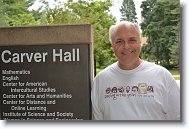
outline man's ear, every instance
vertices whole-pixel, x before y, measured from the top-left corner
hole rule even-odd
[[[142,48],[144,44],[143,42],[142,44],[142,40],[140,43],[141,47]]]

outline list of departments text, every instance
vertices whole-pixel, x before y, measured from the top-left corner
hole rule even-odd
[[[70,102],[73,97],[74,96],[70,93],[69,93],[62,91],[57,90],[57,88],[51,85],[49,85],[48,80],[42,80],[38,79],[37,81],[31,81],[26,79],[22,79],[23,77],[26,78],[31,78],[32,71],[28,70],[18,70],[4,69],[1,71],[2,79],[2,100],[1,119],[6,120],[81,120],[73,115],[75,115],[73,111],[65,110],[66,111],[57,109],[57,105],[59,105],[64,102]]]

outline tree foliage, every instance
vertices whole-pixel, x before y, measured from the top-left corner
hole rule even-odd
[[[9,25],[8,24],[7,20],[6,20],[8,16],[5,12],[5,8],[4,1],[2,0],[0,0],[0,25],[3,26],[1,25],[5,26]]]
[[[88,0],[90,1],[83,0],[78,0],[76,3],[72,0],[65,1],[64,3],[60,3],[56,4],[52,9],[49,3],[45,0],[39,0],[43,5],[37,10],[27,10],[36,0],[7,0],[6,2],[2,1],[4,3],[0,7],[4,9],[4,11],[0,12],[0,16],[2,15],[7,22],[2,23],[1,26],[5,26],[5,23],[9,26],[30,25],[53,24],[92,24],[93,29],[94,43],[93,45],[94,49],[95,65],[97,69],[97,72],[112,63],[116,60],[111,49],[111,45],[109,41],[109,27],[116,22],[115,18],[111,15],[109,9],[112,5],[110,0],[103,1],[95,0]],[[54,0],[54,2],[59,2],[56,0]]]
[[[143,1],[141,6],[142,10],[142,17],[144,18],[144,22],[141,24],[141,28],[143,32],[143,36],[145,36],[148,38],[147,43],[147,45],[143,46],[142,55],[142,57],[151,61],[153,61],[166,67],[177,66],[178,66],[179,48],[179,42],[180,44],[179,35],[179,23],[180,25],[179,16],[179,1],[177,0],[157,0],[159,1],[153,0],[145,0],[147,1]]]
[[[33,15],[28,9],[34,2],[36,0],[0,0],[0,17],[1,15],[0,22],[0,26],[11,26],[28,25],[32,25],[41,24],[37,21],[36,21]]]
[[[137,23],[137,16],[136,18],[137,13],[136,15],[135,5],[133,1],[134,0],[123,0],[123,1],[120,11],[122,15],[122,17],[120,21],[124,21],[124,20]]]
[[[62,5],[58,5],[54,8],[53,9],[47,8],[45,10],[48,23],[53,24],[74,24],[78,23],[87,24],[92,24],[93,28],[94,44],[93,43],[94,50],[95,66],[97,70],[97,72],[115,61],[115,58],[111,49],[110,50],[111,46],[109,40],[109,27],[116,22],[115,18],[111,15],[109,13],[109,9],[112,5],[110,1],[110,0],[105,1],[107,2],[99,1],[88,1],[80,0],[77,2],[73,2],[72,0],[68,0],[68,2],[66,2]]]

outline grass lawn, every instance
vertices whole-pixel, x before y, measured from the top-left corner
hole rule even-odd
[[[176,80],[180,80],[180,74],[178,70],[179,69],[171,69],[173,70],[169,70],[172,74],[175,79]],[[103,69],[97,69],[97,73],[101,71]]]
[[[176,80],[180,80],[180,74],[178,70],[176,69],[172,70],[169,70],[172,74],[175,79]]]

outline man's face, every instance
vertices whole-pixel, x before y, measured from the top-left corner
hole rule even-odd
[[[141,49],[141,42],[139,34],[135,27],[131,25],[122,25],[118,27],[117,30],[113,36],[112,41],[112,47],[115,54],[119,61],[123,63],[129,63],[133,61],[135,61],[140,58],[139,57]]]

